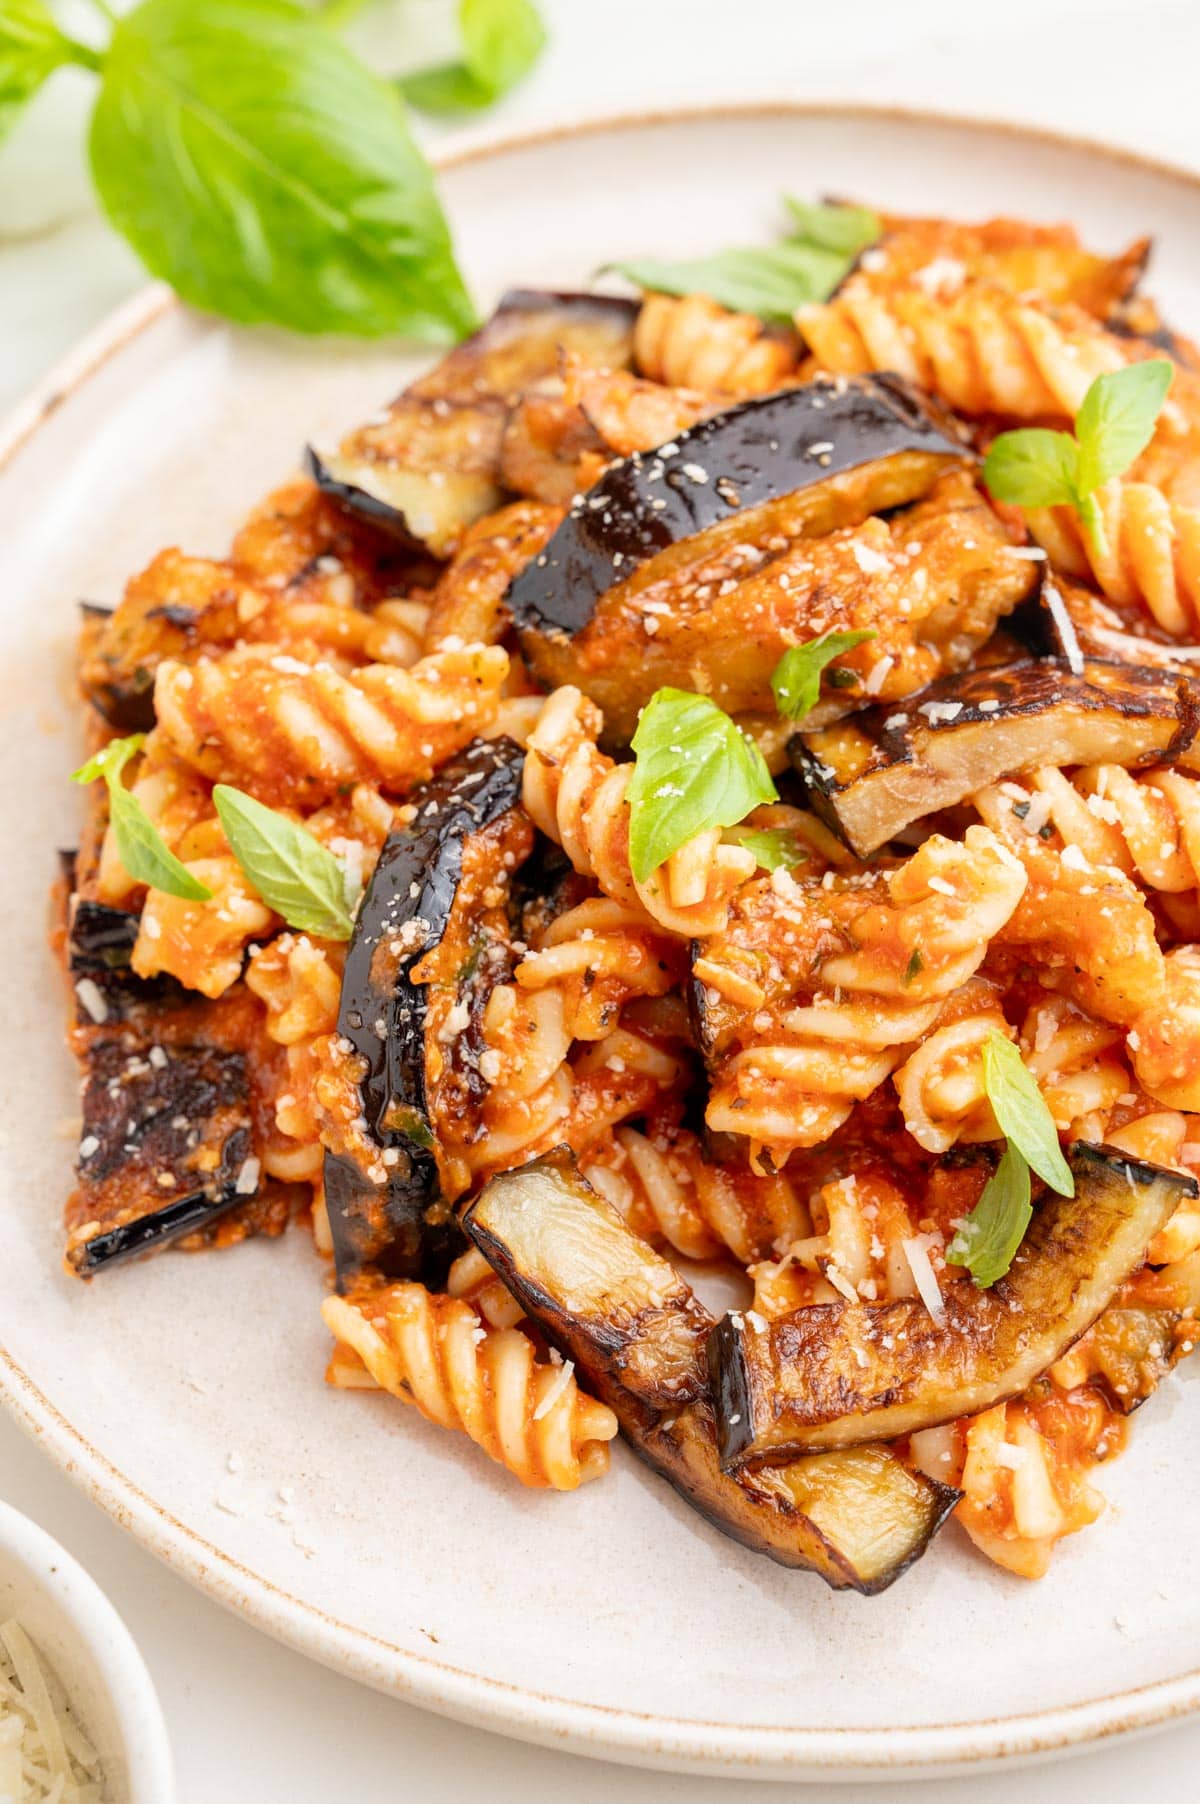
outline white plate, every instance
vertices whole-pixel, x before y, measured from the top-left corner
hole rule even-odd
[[[323,1276],[304,1233],[199,1259],[171,1255],[81,1286],[60,1273],[59,1207],[71,1180],[75,1072],[61,1043],[62,996],[41,937],[54,846],[73,843],[79,800],[64,780],[80,749],[68,683],[76,597],[114,600],[125,576],[165,543],[219,552],[246,506],[290,470],[304,438],[328,439],[397,389],[416,364],[393,349],[302,343],[195,319],[153,291],[112,322],[13,425],[0,492],[3,866],[0,877],[5,935],[0,1396],[65,1468],[150,1548],[250,1620],[320,1660],[412,1701],[510,1734],[629,1761],[764,1776],[896,1772],[1043,1753],[1164,1720],[1200,1704],[1200,1615],[1192,1575],[1200,1391],[1184,1376],[1141,1412],[1130,1451],[1103,1479],[1114,1507],[1102,1523],[1062,1547],[1049,1578],[1031,1587],[974,1558],[953,1528],[895,1589],[875,1601],[840,1594],[751,1556],[708,1528],[621,1449],[610,1478],[570,1497],[523,1492],[474,1449],[385,1399],[333,1393],[321,1382],[328,1341],[317,1314]],[[847,193],[908,210],[1075,219],[1094,243],[1115,248],[1145,229],[1160,235],[1153,285],[1185,330],[1200,327],[1200,189],[1182,174],[1028,133],[868,111],[769,109],[593,127],[475,155],[447,170],[443,191],[477,297],[490,302],[506,284],[578,284],[605,258],[764,240],[775,227],[777,191]]]

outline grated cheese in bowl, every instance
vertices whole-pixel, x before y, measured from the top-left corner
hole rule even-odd
[[[104,1804],[105,1793],[97,1753],[77,1724],[57,1676],[42,1662],[27,1635],[14,1618],[0,1624],[0,1804]]]

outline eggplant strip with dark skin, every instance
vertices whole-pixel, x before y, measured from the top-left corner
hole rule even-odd
[[[487,323],[394,401],[381,418],[352,431],[335,450],[307,450],[309,470],[322,490],[349,512],[444,557],[453,549],[465,528],[500,505],[504,497],[505,446],[511,412],[526,391],[556,376],[563,352],[604,367],[624,368],[631,360],[637,303],[611,296],[510,291]],[[510,474],[521,454],[509,445]]]
[[[513,579],[507,598],[526,660],[544,685],[575,683],[604,709],[610,740],[617,745],[631,737],[639,707],[662,685],[701,690],[737,718],[775,717],[772,673],[789,647],[827,632],[863,629],[871,639],[830,672],[817,719],[843,713],[876,693],[904,694],[965,661],[1028,592],[1035,573],[970,477],[971,454],[892,379],[875,377],[838,385],[820,381],[712,414],[655,451],[637,452],[615,464],[575,504],[542,551]]]
[[[490,989],[507,974],[508,944],[502,903],[485,903],[473,888],[460,899],[461,879],[473,845],[494,834],[494,882],[502,891],[532,842],[532,831],[518,810],[524,754],[511,740],[475,741],[411,799],[414,818],[386,840],[360,909],[346,960],[337,1031],[350,1050],[345,1056],[345,1145],[325,1154],[325,1194],[339,1285],[343,1290],[368,1263],[392,1277],[438,1282],[461,1244],[439,1172],[432,1053],[449,1009],[464,1009],[467,1027],[448,1039],[449,1059],[439,1052],[441,1108],[467,1109],[484,1094],[477,1067],[479,1018]],[[445,972],[442,981],[414,981],[414,967],[447,943],[459,968]]]
[[[282,1233],[299,1199],[297,1192],[263,1175],[259,1149],[269,1137],[274,1112],[272,1059],[279,1052],[265,1036],[257,1003],[240,988],[212,1003],[167,977],[140,980],[128,964],[140,917],[80,893],[75,882],[87,872],[87,856],[63,852],[51,942],[65,969],[73,1003],[69,1040],[82,1071],[81,1130],[76,1186],[65,1208],[67,1270],[87,1278],[129,1258],[176,1243],[190,1248],[231,1245],[251,1235]]]
[[[491,1180],[463,1216],[464,1230],[555,1348],[571,1359],[593,1393],[613,1408],[633,1449],[720,1531],[786,1566],[815,1571],[834,1588],[874,1593],[885,1589],[922,1553],[957,1501],[958,1493],[910,1470],[885,1446],[871,1446],[801,1460],[743,1479],[726,1476],[719,1468],[713,1418],[708,1404],[703,1349],[714,1320],[673,1267],[630,1230],[617,1211],[585,1184],[566,1149]]]
[[[1004,777],[1034,767],[1113,762],[1129,768],[1177,760],[1193,742],[1200,719],[1200,692],[1186,678],[1163,670],[1088,659],[1077,673],[1062,659],[1043,659],[979,668],[937,682],[892,707],[865,710],[831,726],[798,734],[789,744],[790,761],[807,786],[811,807],[854,852],[865,858],[917,820],[958,803]]]
[[[853,1446],[908,1434],[980,1412],[1023,1393],[1086,1331],[1144,1259],[1146,1248],[1184,1198],[1198,1194],[1195,1179],[1078,1142],[1069,1155],[1076,1186],[1073,1198],[1046,1196],[1006,1276],[987,1291],[964,1277],[943,1286],[942,1319],[936,1321],[921,1298],[816,1305],[771,1323],[733,1312],[717,1325],[708,1345],[722,1466],[727,1469],[776,1464],[806,1452]]]
[[[245,1202],[258,1189],[258,1161],[252,1157],[253,1123],[244,1056],[203,1046],[133,1049],[122,1039],[101,1040],[90,1048],[82,1104],[83,1128],[79,1166],[80,1189],[68,1207],[68,1266],[83,1276],[207,1227],[223,1212]],[[146,1199],[160,1199],[160,1207],[145,1209]]]

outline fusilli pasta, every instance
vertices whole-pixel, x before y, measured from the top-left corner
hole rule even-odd
[[[705,295],[695,294],[678,298],[656,293],[644,298],[635,330],[635,355],[640,374],[673,387],[712,391],[735,397],[767,393],[783,385],[796,368],[797,348],[792,335],[768,328],[754,315],[727,311]]]
[[[215,781],[250,782],[261,800],[283,800],[299,785],[312,805],[334,794],[340,787],[367,780],[402,790],[428,778],[437,764],[457,752],[492,721],[509,663],[500,646],[441,648],[408,670],[373,664],[344,674],[329,663],[305,664],[284,651],[259,646],[218,660],[202,659],[188,666],[168,661],[160,666],[154,690],[160,732],[180,756]]]
[[[340,1344],[352,1352],[378,1387],[414,1406],[432,1423],[460,1430],[528,1487],[571,1490],[608,1469],[608,1442],[617,1434],[613,1412],[578,1389],[570,1363],[538,1363],[532,1343],[518,1328],[488,1328],[468,1303],[453,1296],[435,1295],[416,1283],[401,1283],[352,1298],[328,1297],[321,1313]],[[330,1367],[331,1383],[343,1383],[345,1356]]]
[[[757,867],[753,854],[741,847],[722,843],[720,832],[711,829],[688,842],[642,884],[634,878],[629,861],[629,811],[626,795],[632,767],[613,763],[595,744],[603,725],[601,713],[576,689],[566,686],[551,694],[529,739],[523,790],[524,805],[539,829],[562,846],[577,872],[595,877],[609,899],[644,910],[654,921],[683,937],[720,930],[732,893]]]

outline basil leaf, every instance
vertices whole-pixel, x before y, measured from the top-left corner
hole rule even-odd
[[[140,802],[121,783],[110,785],[110,816],[121,861],[129,875],[139,882],[185,900],[204,901],[211,899],[213,892],[193,875],[167,847]]]
[[[789,236],[803,243],[836,253],[849,262],[882,236],[884,223],[872,210],[848,204],[809,203],[784,194],[784,205],[792,216],[793,226]]]
[[[808,852],[793,832],[787,829],[757,829],[736,827],[726,834],[726,838],[752,852],[760,866],[767,871],[773,871],[781,866],[789,870],[808,861]]]
[[[676,295],[702,293],[729,310],[757,315],[770,322],[790,323],[797,307],[826,298],[844,274],[845,258],[816,246],[785,242],[777,246],[732,249],[690,261],[658,261],[650,259],[605,265],[645,289]]]
[[[818,702],[822,673],[834,658],[860,644],[876,637],[874,628],[841,632],[828,631],[812,641],[788,649],[779,661],[771,678],[771,684],[779,714],[784,718],[801,721]]]
[[[497,97],[506,92],[530,71],[545,47],[547,35],[534,0],[460,0],[459,17],[466,68]]]
[[[1113,478],[1124,473],[1149,444],[1174,374],[1174,367],[1170,361],[1157,359],[1139,362],[1097,378],[1088,389],[1075,420],[1075,434],[1079,448],[1078,490],[1087,495]]]
[[[349,939],[354,927],[344,869],[332,853],[307,830],[230,785],[216,785],[213,794],[218,814],[234,857],[258,895],[293,928],[329,939]]]
[[[6,137],[24,107],[54,70],[70,61],[85,60],[77,55],[80,47],[75,46],[60,32],[47,8],[38,0],[0,0],[0,143]]]
[[[630,807],[630,860],[635,879],[642,883],[671,855],[701,831],[738,824],[757,805],[778,798],[761,753],[729,717],[707,697],[666,687],[655,693],[642,712],[631,746],[637,759],[627,793]]]
[[[211,899],[212,891],[197,879],[167,847],[142,805],[121,781],[124,767],[143,745],[146,734],[138,734],[110,742],[73,774],[71,780],[85,785],[103,778],[107,786],[111,821],[119,857],[128,875],[135,881],[186,900],[203,901]]]
[[[1000,434],[990,447],[982,467],[985,484],[996,499],[1029,508],[1073,506],[1096,554],[1103,557],[1107,550],[1102,512],[1095,498],[1096,488],[1127,470],[1150,441],[1175,369],[1169,361],[1157,359],[1134,364],[1093,380],[1076,415],[1074,435],[1047,429],[1026,428]]]
[[[1007,1273],[1032,1219],[1029,1168],[1016,1147],[1009,1141],[997,1169],[988,1182],[978,1202],[948,1246],[945,1257],[948,1263],[966,1267],[978,1288],[989,1288]]]
[[[81,767],[71,774],[71,781],[86,785],[102,778],[111,783],[118,779],[125,766],[142,747],[146,738],[146,733],[137,733],[121,739],[111,740]]]
[[[997,1031],[991,1032],[983,1048],[983,1082],[991,1108],[1004,1135],[1015,1146],[1029,1166],[1053,1189],[1064,1196],[1074,1196],[1074,1179],[1062,1153],[1055,1124],[1033,1076],[1022,1059],[1017,1047]]]
[[[435,113],[474,111],[488,107],[528,74],[546,46],[546,32],[537,7],[529,0],[460,0],[459,21],[464,53],[463,61],[430,67],[399,78],[397,85],[407,100],[423,110]]]
[[[167,279],[187,301],[241,321],[271,321],[304,332],[343,331],[367,336],[395,332],[442,339],[459,335],[475,323],[427,166],[411,139],[400,100],[388,83],[376,79],[318,17],[284,0],[145,0],[115,27],[89,137],[92,170],[102,204],[153,274]]]
[[[1079,481],[1079,448],[1070,434],[1043,428],[1023,428],[999,434],[989,448],[983,464],[983,479],[990,493],[998,500],[1023,507],[1040,508],[1061,505],[1076,506]]]
[[[463,63],[448,63],[412,72],[397,79],[397,85],[404,98],[414,107],[433,114],[479,111],[492,105],[498,97],[490,87],[479,81]]]

